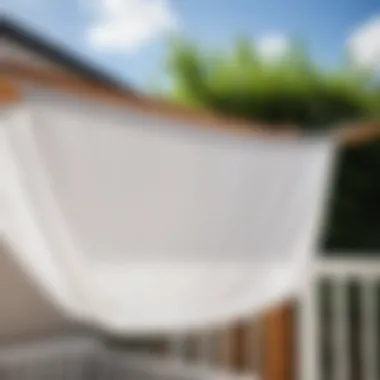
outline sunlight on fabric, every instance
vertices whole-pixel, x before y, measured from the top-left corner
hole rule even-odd
[[[14,172],[23,173],[23,182],[11,184],[18,190],[13,194],[27,194],[21,198],[23,211],[30,209],[35,218],[29,224],[46,244],[42,247],[31,234],[26,235],[26,226],[4,225],[15,236],[24,236],[25,244],[18,244],[19,256],[27,255],[27,249],[50,258],[52,268],[39,269],[59,275],[71,284],[71,293],[65,297],[75,297],[82,307],[74,306],[73,299],[67,301],[74,313],[83,313],[94,322],[108,329],[123,333],[150,333],[157,331],[181,330],[221,323],[260,311],[272,303],[295,294],[307,279],[308,264],[318,236],[335,148],[328,138],[276,141],[245,139],[204,131],[126,110],[115,109],[48,93],[38,93],[13,112],[11,120],[3,130],[2,140],[13,158]],[[8,181],[3,185],[9,191],[11,185]]]
[[[1,244],[15,255],[14,260],[46,290],[45,295],[53,297],[52,302],[71,315],[81,318],[84,312],[77,301],[77,295],[73,293],[66,274],[60,266],[60,261],[58,257],[54,257],[54,250],[49,247],[46,238],[41,230],[33,208],[33,204],[30,202],[22,173],[18,170],[16,162],[12,155],[6,134],[6,128],[14,125],[10,122],[9,115],[3,114],[0,130],[0,156],[1,188],[0,197],[2,228],[2,235]],[[8,124],[5,123],[8,118]]]

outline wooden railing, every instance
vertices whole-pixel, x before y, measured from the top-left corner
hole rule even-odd
[[[298,300],[269,311],[258,318],[225,328],[223,331],[202,333],[197,336],[178,336],[172,340],[171,354],[184,360],[206,364],[213,368],[223,368],[233,372],[265,380],[373,380],[380,379],[380,259],[365,260],[331,259],[316,258],[301,296]]]
[[[293,364],[293,303],[280,306],[261,315],[253,317],[214,331],[205,331],[189,335],[183,334],[172,337],[169,352],[169,356],[178,358],[186,363],[195,363],[207,366],[212,369],[223,370],[229,373],[264,380],[293,380],[294,369]]]

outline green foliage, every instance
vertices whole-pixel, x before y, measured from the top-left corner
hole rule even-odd
[[[380,119],[380,85],[369,72],[360,71],[352,66],[349,59],[345,60],[339,69],[332,71],[324,70],[314,64],[302,42],[295,40],[281,59],[269,61],[264,59],[250,41],[240,38],[235,41],[231,50],[222,52],[209,52],[202,50],[190,42],[181,40],[173,41],[169,47],[167,68],[170,84],[164,95],[172,100],[183,103],[191,107],[206,108],[223,114],[241,117],[275,125],[294,124],[306,129],[324,129],[331,128],[338,123],[350,121]],[[380,223],[380,144],[375,143],[367,146],[342,152],[329,219],[325,244],[328,249],[337,250],[380,250],[380,234],[378,230]]]
[[[373,95],[368,89],[368,74],[353,70],[348,63],[337,72],[324,72],[313,64],[304,46],[298,42],[294,42],[282,58],[269,62],[261,57],[251,43],[243,38],[238,38],[230,52],[204,52],[189,42],[177,41],[172,43],[168,60],[168,71],[171,82],[171,87],[168,95],[173,99],[191,106],[207,108],[230,115],[241,116],[274,124],[285,123],[294,123],[307,127],[325,125],[353,119],[368,117],[369,109],[375,108]]]

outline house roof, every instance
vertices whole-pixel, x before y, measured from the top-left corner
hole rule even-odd
[[[131,91],[133,90],[125,85],[121,86],[120,81],[110,75],[103,72],[84,60],[77,57],[67,49],[63,49],[45,37],[36,33],[32,30],[18,23],[8,16],[3,16],[0,20],[0,36],[3,41],[9,41],[17,46],[42,56],[44,59],[65,69],[72,74],[77,75],[94,83],[114,89],[120,89],[124,91]]]

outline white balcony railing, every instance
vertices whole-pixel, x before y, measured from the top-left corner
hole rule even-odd
[[[332,380],[375,380],[380,378],[379,366],[380,356],[380,259],[366,259],[356,260],[319,258],[312,269],[312,276],[310,280],[310,286],[306,289],[300,302],[299,325],[300,350],[298,360],[300,367],[299,379],[320,380],[328,378]],[[325,294],[321,293],[323,282],[329,288]],[[356,298],[349,292],[356,289]]]

